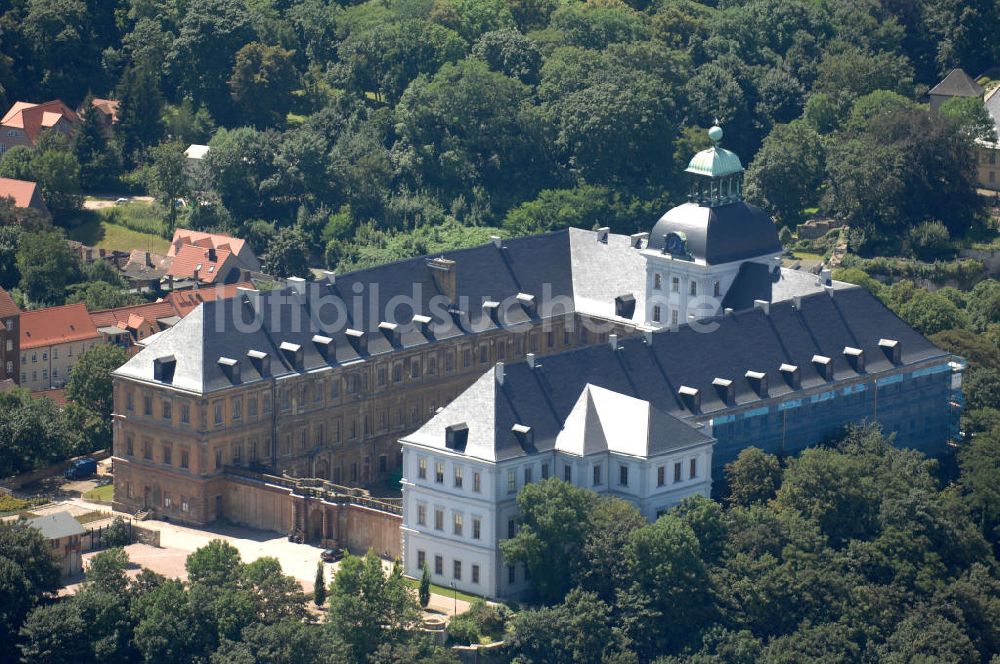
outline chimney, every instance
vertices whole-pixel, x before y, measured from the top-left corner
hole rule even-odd
[[[336,280],[336,273],[332,271],[323,271],[324,278],[331,286],[335,284]]]
[[[149,267],[153,267],[153,265],[150,253],[148,251],[144,253],[144,262],[145,266]]]
[[[701,403],[700,391],[696,388],[682,385],[678,390],[678,394],[681,400],[688,409],[693,413],[700,411]]]
[[[176,360],[173,355],[170,355],[154,359],[153,366],[154,380],[166,383],[172,383],[173,378],[176,367]]]
[[[457,299],[457,270],[455,261],[445,258],[442,256],[427,260],[427,264],[436,287],[450,302],[454,303]]]
[[[729,317],[733,315],[734,311],[735,310],[731,307],[727,307],[723,309],[724,316]]]
[[[398,324],[383,321],[379,323],[378,328],[393,347],[400,346],[401,337]]]
[[[801,387],[800,376],[800,372],[798,366],[785,363],[780,365],[779,370],[789,387],[793,389],[798,389]]]
[[[630,247],[637,249],[642,249],[648,243],[649,233],[647,232],[643,232],[630,235]]]
[[[288,286],[299,296],[304,296],[306,293],[306,280],[300,277],[288,277],[287,282]]]
[[[865,361],[863,349],[846,346],[842,352],[855,372],[860,373],[865,372]]]
[[[220,367],[232,384],[240,384],[241,372],[239,361],[235,359],[226,357],[220,357],[217,362]]]
[[[317,334],[312,337],[313,342],[316,346],[318,351],[323,358],[329,362],[336,360],[335,347],[336,349],[335,342],[333,338]]]
[[[432,338],[433,334],[430,325],[432,320],[431,317],[423,315],[415,314],[412,318],[412,322],[415,328],[424,336],[429,339]]]
[[[303,353],[300,345],[288,342],[282,342],[279,347],[286,360],[291,366],[297,370],[302,370],[303,366]]]
[[[270,358],[268,353],[256,350],[251,350],[247,352],[247,356],[261,377],[266,377],[270,375]]]
[[[762,300],[758,299],[754,301],[754,309],[763,311],[764,315],[769,315],[769,305],[770,303],[766,300]]]
[[[482,305],[483,314],[489,318],[493,322],[495,326],[500,327],[499,312],[500,303],[495,301],[485,301]]]
[[[833,379],[832,364],[831,358],[817,354],[813,356],[811,361],[819,374],[823,379],[829,381]]]
[[[749,370],[744,374],[751,387],[760,398],[767,398],[768,394],[768,382],[766,372],[761,372]]]
[[[823,287],[825,291],[831,298],[834,297],[834,286],[830,285],[824,285],[824,287]]]
[[[517,301],[529,315],[535,312],[536,306],[534,295],[519,292],[516,297]]]
[[[194,289],[198,290],[200,281],[199,274],[202,268],[202,264],[198,263],[193,271]]]
[[[344,332],[350,344],[355,351],[359,356],[367,353],[367,338],[364,332],[353,329],[349,329]]]
[[[610,333],[608,337],[608,343],[612,350],[616,351],[619,350],[618,341],[618,335],[614,333]]]
[[[528,353],[526,356],[526,360],[529,368],[533,369],[536,368],[536,357],[534,353]]]
[[[653,342],[653,334],[654,334],[652,330],[644,330],[643,333],[644,341],[648,346],[652,346]]]
[[[794,310],[798,311],[802,311],[802,298],[799,294],[792,297],[792,306]]]
[[[721,401],[727,406],[731,406],[735,404],[735,390],[732,380],[717,377],[713,380],[713,384]]]
[[[498,249],[502,249],[502,237],[495,235],[490,235],[490,239],[494,246]]]
[[[503,362],[496,362],[494,369],[494,374],[497,384],[503,385],[505,377],[505,366]]]
[[[832,271],[827,268],[823,268],[820,273],[820,277],[821,281],[824,286],[828,286],[832,285]]]
[[[898,340],[884,339],[880,339],[878,343],[879,346],[892,364],[897,364],[901,363],[901,345]]]
[[[610,230],[609,227],[601,227],[596,230],[596,236],[597,242],[604,244],[608,244],[608,238]]]

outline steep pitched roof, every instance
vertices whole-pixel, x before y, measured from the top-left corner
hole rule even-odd
[[[179,228],[175,230],[167,256],[173,256],[177,255],[179,248],[185,245],[194,245],[198,247],[219,249],[226,248],[234,253],[239,254],[245,246],[245,240],[220,234],[215,234]]]
[[[227,299],[235,296],[240,288],[253,289],[255,284],[248,281],[231,284],[219,285],[209,287],[172,292],[165,295],[163,299],[172,305],[178,316],[183,317],[192,311],[203,302],[219,299]]]
[[[118,114],[120,106],[120,102],[117,100],[94,98],[92,102],[93,107],[99,110],[109,117],[112,123],[116,123],[118,120]]]
[[[172,303],[168,301],[161,301],[137,305],[108,309],[91,312],[90,317],[97,328],[116,326],[121,322],[126,328],[135,329],[145,321],[155,325],[157,320],[178,315]]]
[[[975,97],[983,95],[983,88],[964,71],[960,68],[955,68],[946,77],[929,91],[929,95],[935,95],[957,97]]]
[[[22,350],[96,338],[100,336],[84,304],[80,303],[23,312],[20,317],[20,346]]]
[[[34,142],[43,129],[54,127],[64,117],[69,123],[75,123],[79,120],[77,114],[60,100],[56,99],[39,104],[16,101],[0,121],[1,125],[23,129],[30,141]]]
[[[7,317],[16,316],[21,313],[19,308],[13,300],[9,293],[0,286],[0,317]]]
[[[37,202],[41,200],[41,194],[37,183],[28,181],[8,178],[0,178],[0,198],[10,197],[14,199],[14,206],[17,208],[27,208],[32,207],[32,202]]]
[[[631,337],[619,342],[617,351],[605,343],[537,359],[533,368],[524,362],[506,365],[501,386],[490,371],[466,392],[404,441],[440,448],[445,427],[463,421],[469,428],[467,453],[488,459],[481,450],[493,450],[493,459],[510,458],[524,453],[509,438],[514,423],[531,426],[537,450],[552,449],[573,420],[582,433],[565,441],[569,448],[580,448],[581,436],[601,434],[612,444],[602,417],[636,409],[635,403],[610,398],[603,404],[593,396],[604,389],[648,404],[650,413],[657,413],[656,426],[675,432],[665,436],[648,436],[649,440],[668,439],[676,433],[674,420],[692,421],[727,410],[793,394],[799,390],[831,385],[812,362],[816,354],[830,358],[833,382],[859,377],[844,354],[845,347],[862,349],[865,356],[864,374],[877,374],[920,362],[951,357],[904,323],[869,292],[857,287],[845,287],[832,297],[822,292],[803,297],[798,307],[789,301],[771,304],[769,313],[753,309],[714,319],[715,330],[707,333],[684,325],[675,332],[661,331],[648,338]],[[746,371],[759,371],[768,377],[769,389],[764,398],[758,395],[745,377]],[[893,339],[900,343],[901,363],[895,366],[878,343],[882,339]],[[735,404],[726,404],[714,383],[716,378],[733,381]],[[694,414],[678,395],[682,387],[697,391],[701,405]],[[785,381],[782,364],[799,368],[800,387],[794,387]],[[592,417],[581,421],[574,411]]]
[[[227,260],[232,256],[232,252],[227,245],[217,249],[209,247],[203,247],[190,244],[183,244],[173,256],[173,260],[166,273],[176,278],[192,278],[196,270],[198,271],[198,280],[203,283],[213,283],[217,280],[224,280],[228,273]]]

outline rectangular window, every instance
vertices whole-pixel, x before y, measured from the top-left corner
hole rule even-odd
[[[435,575],[443,575],[443,557],[437,554],[435,557],[434,570]]]
[[[223,464],[222,451],[221,447],[215,450],[215,469],[217,470],[221,468]]]
[[[172,449],[170,445],[165,445],[162,452],[163,458],[163,463],[167,465],[172,465]]]
[[[248,417],[252,418],[256,418],[258,413],[257,408],[257,400],[256,396],[252,396],[248,398],[247,405]]]
[[[714,297],[720,297],[721,295],[721,285],[719,281],[714,282],[714,289],[713,291]]]
[[[679,277],[674,276],[671,280],[671,292],[679,292],[679,287],[680,281]]]
[[[662,275],[659,273],[654,273],[654,281],[653,288],[656,290],[660,290],[662,287]]]
[[[524,484],[527,485],[532,483],[533,479],[533,467],[524,467]]]
[[[541,478],[544,480],[549,478],[549,463],[543,463],[541,469]]]
[[[473,564],[471,573],[472,575],[472,582],[476,584],[480,583],[480,568],[478,564]]]
[[[454,484],[455,488],[462,488],[463,484],[463,468],[457,465],[454,470]]]
[[[434,526],[435,530],[443,531],[443,522],[444,514],[443,510],[439,509],[435,509],[435,519]]]
[[[242,419],[242,399],[235,399],[231,403],[232,414],[231,416],[233,421]]]
[[[654,322],[661,322],[661,308],[658,304],[653,306],[652,318]]]
[[[680,482],[682,478],[682,463],[678,462],[674,464],[674,482]]]
[[[134,399],[132,390],[126,390],[126,410],[130,411],[134,411]]]
[[[691,280],[689,288],[689,292],[691,296],[696,296],[697,294],[697,282]]]
[[[462,570],[462,564],[460,560],[453,560],[453,576],[455,580],[461,580]]]
[[[508,539],[513,539],[516,535],[516,525],[514,519],[509,519],[508,524],[507,533]]]
[[[152,416],[152,397],[146,394],[143,399],[143,414],[146,416]]]
[[[462,513],[456,512],[453,515],[453,534],[459,536],[463,536],[463,526],[464,526]]]
[[[417,565],[419,569],[423,569],[426,561],[426,556],[425,551],[421,550],[417,550]]]
[[[418,479],[426,479],[427,473],[427,460],[423,458],[418,460]]]
[[[516,476],[514,470],[508,470],[507,475],[507,493],[511,494],[516,492]]]
[[[481,537],[481,520],[478,518],[474,518],[472,522],[472,538],[478,541]]]
[[[130,433],[129,435],[126,435],[126,453],[129,457],[134,455],[134,442],[133,438]]]
[[[697,458],[691,458],[689,464],[689,478],[693,479],[697,477]]]
[[[622,486],[628,486],[628,467],[624,465],[620,466],[620,471],[619,484]]]
[[[660,465],[657,469],[657,486],[661,487],[665,485],[665,467]]]
[[[598,486],[602,484],[602,466],[599,464],[595,464],[593,467],[593,485]]]
[[[564,465],[564,481],[568,483],[572,483],[572,467],[569,465]]]
[[[479,472],[474,472],[473,477],[473,492],[479,493],[481,489],[481,477]]]
[[[435,462],[435,483],[443,483],[444,477],[444,463],[440,462]]]
[[[180,464],[181,468],[185,469],[189,468],[189,454],[188,450],[182,449],[180,457]]]
[[[214,404],[214,422],[216,426],[221,426],[223,423],[223,405],[221,401]]]
[[[426,505],[418,504],[417,507],[417,524],[422,526],[426,526]]]
[[[164,400],[162,403],[162,415],[163,419],[168,420],[172,419],[172,403],[168,400]]]
[[[678,325],[678,319],[679,315],[677,310],[672,310],[671,313],[671,319],[670,324],[675,326]]]
[[[152,460],[152,442],[148,440],[143,440],[143,458],[147,460]]]
[[[181,423],[188,424],[190,421],[190,406],[187,404],[182,404],[180,412],[180,419]]]

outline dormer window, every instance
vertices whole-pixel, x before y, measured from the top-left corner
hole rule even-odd
[[[469,429],[465,422],[447,426],[445,430],[445,443],[447,448],[459,452],[464,452],[467,446]]]
[[[750,370],[745,373],[745,376],[750,386],[760,398],[767,398],[768,394],[768,382],[766,373]]]

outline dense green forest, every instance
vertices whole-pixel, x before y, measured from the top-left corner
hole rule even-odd
[[[32,149],[12,148],[0,163],[0,174],[40,180],[57,214],[74,209],[81,190],[146,189],[165,202],[195,193],[204,204],[169,215],[171,223],[221,229],[248,238],[280,276],[324,264],[342,270],[483,240],[489,233],[522,234],[573,225],[609,225],[617,231],[646,230],[664,209],[683,198],[683,168],[693,151],[707,144],[704,129],[717,119],[726,129],[725,144],[750,164],[748,192],[787,225],[799,222],[805,209],[819,208],[854,222],[853,244],[860,252],[898,245],[899,231],[929,223],[943,224],[949,236],[962,236],[975,225],[981,210],[972,190],[971,129],[976,127],[977,112],[930,113],[915,101],[953,66],[977,75],[995,63],[1000,12],[994,1],[776,0],[697,2],[690,0],[559,2],[552,0],[371,0],[357,4],[311,0],[10,0],[0,18],[0,101],[62,99],[75,107],[91,95],[120,99],[120,120],[110,141],[88,121],[68,145],[52,139]],[[212,145],[205,168],[193,182],[177,176],[184,146],[193,142]]]

